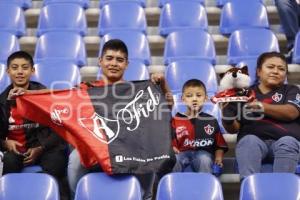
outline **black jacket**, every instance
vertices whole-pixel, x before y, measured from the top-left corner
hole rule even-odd
[[[25,133],[26,141],[27,148],[30,148],[40,146],[46,151],[58,149],[63,149],[65,146],[63,140],[55,133],[49,128],[44,126],[40,125],[36,128],[25,129]],[[15,101],[11,101],[7,100],[9,92],[14,86],[10,85],[5,89],[5,91],[1,93],[0,98],[0,150],[3,150],[3,142],[6,138],[9,132],[8,130],[9,126],[8,120],[10,116],[10,108],[12,104],[15,104]],[[36,90],[45,89],[46,87],[41,84],[37,82],[30,81],[28,90]],[[27,123],[31,121],[28,120],[23,120]]]

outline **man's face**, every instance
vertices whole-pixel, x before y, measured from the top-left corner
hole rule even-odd
[[[106,50],[102,57],[100,58],[99,63],[102,70],[103,77],[107,79],[108,83],[114,83],[122,80],[123,78],[124,71],[125,71],[128,65],[128,61],[126,56],[123,52],[119,51],[111,50]]]
[[[34,70],[33,66],[31,66],[30,62],[26,60],[23,58],[16,58],[11,61],[7,69],[7,72],[11,80],[14,87],[19,87],[27,89],[31,75],[33,74],[35,70]]]

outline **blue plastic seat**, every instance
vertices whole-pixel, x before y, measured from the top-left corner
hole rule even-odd
[[[55,179],[51,176],[46,174],[40,173],[11,173],[5,175],[0,178],[0,200],[5,200],[30,199],[35,200],[39,199],[48,200],[59,200],[59,191],[57,183]]]
[[[197,28],[207,30],[208,26],[207,15],[205,9],[201,3],[194,1],[174,1],[168,3],[162,8],[160,17],[159,26],[160,35],[165,36],[174,31],[184,29],[193,28]]]
[[[79,68],[72,62],[64,60],[45,60],[42,62],[38,62],[40,63],[35,64],[35,73],[31,80],[33,80],[37,81],[43,84],[48,88],[53,89],[68,89],[73,87],[74,86],[79,84],[81,80]]]
[[[146,7],[146,0],[101,0],[99,4],[100,9],[101,8],[105,5],[109,4],[113,2],[135,2],[139,4],[144,8]]]
[[[205,1],[206,0],[159,0],[159,6],[161,9],[164,5],[165,7],[165,4],[172,2],[180,1],[184,2],[182,1],[187,2],[196,2],[200,3],[204,5]]]
[[[24,173],[38,173],[43,171],[42,167],[39,165],[30,165],[32,166],[27,166],[23,168],[21,172]]]
[[[251,175],[244,179],[241,186],[240,196],[240,200],[257,200],[255,199],[264,200],[268,200],[272,199],[281,200],[292,200],[299,199],[300,189],[300,179],[297,175],[289,173],[256,173],[258,174]]]
[[[250,4],[256,2],[264,3],[263,2],[263,0],[254,0],[248,1],[244,2],[246,1],[234,0],[216,0],[216,6],[218,7],[222,7],[228,2],[240,2],[242,4]]]
[[[112,31],[115,31],[127,29],[139,31],[143,32],[145,34],[146,32],[147,24],[144,10],[138,3],[134,2],[128,2],[120,1],[122,2],[114,1],[107,4],[101,9],[99,17],[98,30],[98,34],[102,36]]]
[[[43,7],[40,14],[39,19],[37,31],[37,36],[39,36],[45,33],[53,31],[65,31],[74,32],[78,33],[83,36],[86,35],[87,31],[87,25],[85,11],[80,5],[76,4],[60,3],[62,4],[51,4]]]
[[[129,81],[146,80],[150,79],[149,78],[149,74],[148,67],[143,63],[139,61],[134,60],[130,60],[127,68],[125,71],[124,76],[124,80]],[[102,78],[102,71],[100,67],[97,76],[97,80]]]
[[[6,63],[8,56],[12,53],[20,50],[20,47],[18,39],[16,36],[10,33],[6,32],[0,32],[0,63]]]
[[[221,13],[220,24],[220,32],[223,34],[231,34],[233,31],[245,28],[269,28],[269,25],[267,12],[266,8],[263,4],[259,2],[252,3],[246,4],[248,3],[241,3],[235,1],[226,3],[222,9]]]
[[[278,41],[275,35],[271,30],[267,29],[258,29],[252,28],[254,29],[248,29],[238,30],[232,33],[229,39],[227,54],[228,62],[230,64],[236,64],[241,61],[247,59],[256,59],[262,53],[271,51],[275,51],[279,52],[279,48]]]
[[[134,176],[126,175],[122,175],[110,176],[103,173],[90,173],[81,178],[77,185],[75,197],[75,200],[89,200],[110,199],[115,200],[119,199],[134,200],[142,200],[141,195],[140,186],[138,180]]]
[[[198,79],[202,81],[203,81],[206,86],[208,94],[209,93],[215,93],[217,90],[218,85],[217,83],[217,79],[214,67],[213,68],[212,64],[205,60],[193,59],[188,59],[184,60],[181,60],[170,63],[166,69],[165,76],[169,86],[173,93],[179,93],[182,91],[182,87],[184,83],[188,80],[193,79]]]
[[[1,63],[0,63],[0,93],[2,93],[10,83],[10,79],[6,72],[6,65]]]
[[[164,176],[160,181],[158,186],[156,200],[215,200],[223,200],[223,195],[221,185],[219,181],[216,177],[211,174],[207,173],[171,173]]]
[[[22,8],[15,4],[9,3],[0,3],[0,31],[6,31],[11,33],[19,37],[23,36],[26,32],[26,28],[25,17],[24,12]]]
[[[300,31],[299,31],[296,36],[294,45],[294,49],[292,61],[293,63],[297,63],[300,64]]]
[[[127,46],[129,55],[129,60],[139,60],[145,64],[149,66],[151,62],[151,58],[149,44],[147,37],[142,33],[137,31],[129,30],[125,30],[121,31],[117,31],[111,32],[103,36],[101,41],[100,44],[100,50],[99,55],[101,55],[102,49],[103,46],[106,41],[113,39],[119,39],[123,41]]]
[[[0,3],[0,4],[3,3],[11,3],[15,4],[24,9],[28,9],[28,8],[32,7],[32,1],[30,0],[1,0]]]
[[[64,59],[73,61],[76,65],[82,66],[86,64],[86,52],[85,45],[83,39],[79,34],[70,32],[50,32],[42,35],[38,40],[36,45],[35,54],[34,58],[37,63],[45,59],[49,60],[50,59]]]
[[[85,9],[87,9],[90,5],[90,0],[45,0],[43,1],[44,5],[44,6],[55,3],[55,4],[58,3],[69,3],[78,4]]]
[[[164,60],[165,66],[172,62],[177,60],[194,58],[207,60],[212,63],[215,64],[216,53],[215,49],[214,42],[210,34],[205,31],[197,29],[191,29],[187,30],[176,31],[168,35],[165,43],[164,56]]]

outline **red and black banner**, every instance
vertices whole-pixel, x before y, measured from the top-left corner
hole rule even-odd
[[[136,82],[128,82],[116,84],[104,87],[94,87],[86,90],[78,89],[58,91],[43,93],[27,94],[17,98],[17,105],[18,111],[23,117],[50,127],[77,149],[80,155],[82,164],[89,167],[99,163],[104,171],[110,174],[121,173],[139,173],[158,172],[172,169],[175,159],[171,146],[171,129],[170,125],[171,117],[171,113],[168,107],[164,96],[159,87],[153,84],[149,81],[138,81]]]

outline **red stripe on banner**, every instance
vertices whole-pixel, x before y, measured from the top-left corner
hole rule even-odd
[[[112,166],[109,153],[108,144],[99,141],[95,137],[88,129],[80,124],[80,118],[91,118],[95,112],[89,96],[86,90],[74,89],[72,90],[67,90],[30,94],[26,94],[17,98],[17,108],[19,113],[25,118],[50,127],[69,143],[73,145],[78,150],[82,164],[86,167],[91,167],[98,163],[99,163],[104,171],[110,175],[112,172]]]

